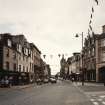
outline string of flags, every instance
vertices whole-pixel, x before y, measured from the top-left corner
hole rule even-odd
[[[49,56],[51,59],[56,55],[51,55],[53,54],[49,55],[44,54],[42,55],[44,59]],[[68,56],[67,52],[66,54],[59,54],[57,55],[60,59],[60,57],[64,57]]]
[[[89,22],[88,35],[90,35],[90,31],[93,35],[94,32],[92,26],[92,22],[93,16],[95,9],[94,11],[94,6],[92,6],[91,11],[91,13]],[[99,1],[98,0],[94,0],[94,2],[98,5],[99,5]]]
[[[98,0],[95,0],[95,1],[97,4],[98,6]]]

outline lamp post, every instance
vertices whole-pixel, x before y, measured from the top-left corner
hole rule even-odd
[[[83,52],[82,52],[81,53],[82,57],[81,55],[81,64],[82,76],[82,86],[84,86],[84,75],[83,62]],[[82,37],[82,50],[83,51],[83,31],[82,34],[78,34],[77,33],[75,37],[79,37],[79,35],[81,35]]]

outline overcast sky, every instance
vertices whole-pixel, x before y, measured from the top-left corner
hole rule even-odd
[[[91,11],[92,6],[94,7],[93,24],[92,22],[93,29],[95,33],[101,33],[101,26],[105,24],[105,0],[99,0],[99,4],[98,7],[94,1],[96,0],[0,0],[0,31],[1,33],[8,32],[12,34],[24,34],[28,41],[33,42],[35,43],[37,47],[41,50],[42,54],[46,54],[46,61],[51,64],[51,67],[54,73],[59,70],[59,63],[58,54],[66,54],[66,58],[67,57],[71,56],[73,52],[79,52],[81,49],[81,37],[77,39],[75,38],[75,34],[84,32],[84,37],[86,37],[87,31],[88,30]],[[53,58],[51,59],[50,55],[53,55]]]

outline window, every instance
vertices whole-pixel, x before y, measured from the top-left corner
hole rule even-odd
[[[92,51],[92,55],[93,57],[95,53],[95,49],[93,47]]]
[[[16,63],[14,63],[13,68],[15,72],[16,70]]]
[[[6,49],[6,57],[9,57],[9,49]]]
[[[19,65],[19,72],[21,72],[21,65]]]
[[[9,62],[6,62],[6,69],[9,70]]]
[[[28,55],[28,49],[26,47],[26,55]]]
[[[17,52],[13,51],[13,59],[16,59],[16,53]]]
[[[27,73],[28,71],[28,66],[27,68]]]
[[[12,43],[10,39],[8,39],[7,42],[8,46],[11,47],[12,47]]]
[[[26,62],[28,62],[28,57],[26,57]]]
[[[22,51],[22,47],[19,43],[17,46],[17,50],[21,53]]]
[[[23,72],[25,72],[25,66],[23,66]]]
[[[105,46],[105,39],[102,39],[101,42],[101,47]]]
[[[23,55],[23,60],[24,62],[25,58]]]
[[[105,51],[102,51],[101,56],[101,61],[105,61]]]

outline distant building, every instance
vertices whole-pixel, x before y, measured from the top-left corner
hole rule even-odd
[[[68,65],[65,58],[64,59],[64,55],[62,55],[62,58],[60,62],[60,67],[61,65],[60,72],[60,76],[64,78],[65,80],[67,78],[68,74]]]

